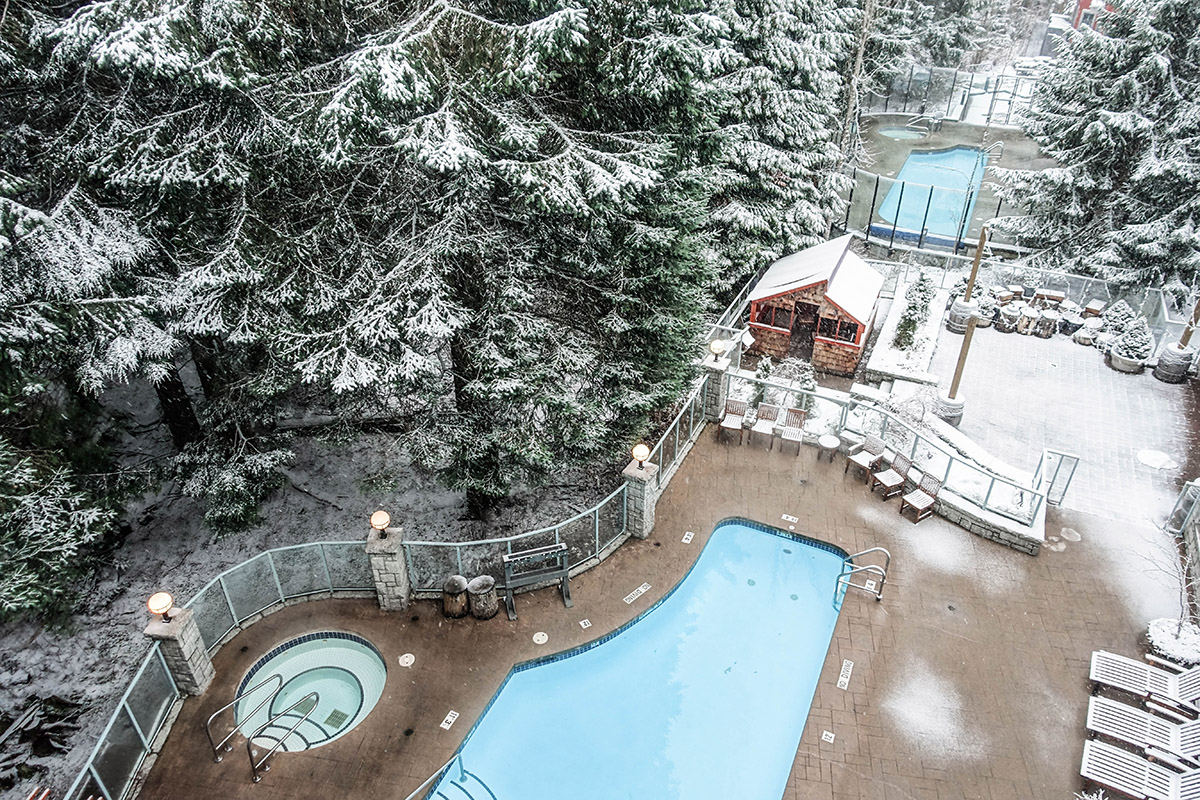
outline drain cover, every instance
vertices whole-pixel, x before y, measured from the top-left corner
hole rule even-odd
[[[336,729],[341,727],[348,720],[348,715],[344,712],[340,710],[333,710],[325,720],[325,726]]]

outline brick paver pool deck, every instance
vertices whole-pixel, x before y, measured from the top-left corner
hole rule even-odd
[[[1067,800],[1083,786],[1078,773],[1088,695],[1087,664],[1092,650],[1103,648],[1135,656],[1148,618],[1178,613],[1176,593],[1153,563],[1165,554],[1151,542],[1155,531],[1095,515],[1052,509],[1047,518],[1048,533],[1069,527],[1080,534],[1062,550],[1031,557],[981,539],[935,516],[916,525],[898,514],[898,498],[884,502],[853,475],[844,475],[840,454],[833,465],[815,460],[815,447],[792,454],[717,442],[709,426],[659,502],[657,524],[650,540],[628,542],[610,560],[573,581],[574,608],[566,609],[553,589],[518,597],[519,621],[443,620],[434,603],[418,603],[405,613],[383,613],[371,601],[329,600],[300,604],[275,613],[234,638],[216,656],[217,679],[204,697],[187,701],[140,796],[146,800],[193,798],[300,800],[335,797],[403,799],[451,756],[514,663],[583,643],[612,629],[644,610],[684,576],[719,519],[739,515],[787,529],[783,513],[798,517],[795,529],[853,551],[883,545],[894,555],[883,602],[857,591],[846,598],[784,797],[788,800],[949,800],[953,798]],[[220,764],[212,763],[200,722],[230,699],[245,670],[268,649],[294,635],[323,629],[350,630],[371,639],[388,661],[389,675],[381,702],[359,727],[330,745],[308,752],[279,755],[261,783],[253,785],[243,743]],[[848,690],[835,686],[844,658],[855,662]],[[630,606],[621,599],[645,581],[653,588]],[[462,715],[448,732],[438,726],[451,708]],[[404,652],[417,656],[411,669],[396,664]],[[548,645],[532,643],[536,631],[549,633]],[[690,545],[679,541],[688,529],[697,533]],[[589,758],[587,742],[579,742],[579,759]]]

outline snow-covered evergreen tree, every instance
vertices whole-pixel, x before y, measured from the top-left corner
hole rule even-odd
[[[1200,7],[1182,0],[1129,0],[1103,18],[1100,33],[1084,28],[1069,34],[1057,62],[1044,74],[1023,127],[1060,166],[1040,171],[997,170],[1005,200],[1027,209],[1029,216],[1006,218],[1002,228],[1039,252],[1039,259],[1054,268],[1094,274],[1126,286],[1160,285],[1178,276],[1190,284],[1200,269],[1200,146],[1200,54],[1194,45],[1200,25]]]
[[[716,246],[718,268],[725,282],[736,283],[779,258],[822,241],[839,206],[838,93],[837,59],[847,54],[853,41],[849,31],[856,15],[845,10],[830,10],[809,0],[736,0],[723,8],[738,60],[720,84],[725,91],[718,163],[721,169],[718,187],[711,204],[709,228]]]

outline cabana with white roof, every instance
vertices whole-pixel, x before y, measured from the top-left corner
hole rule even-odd
[[[846,235],[785,257],[772,264],[750,293],[750,329],[756,343],[749,350],[765,353],[776,359],[784,359],[791,348],[793,334],[811,331],[813,344],[812,364],[815,369],[839,375],[853,375],[871,330],[884,277],[849,249],[853,237]]]

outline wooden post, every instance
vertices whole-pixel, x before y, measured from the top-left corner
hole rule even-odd
[[[1197,324],[1200,323],[1200,299],[1199,297],[1190,320],[1180,337],[1179,344],[1180,350],[1188,347],[1192,335]]]
[[[955,399],[959,387],[971,341],[978,319],[974,314],[968,322],[968,325],[961,348],[951,386],[948,395],[949,399]]]
[[[963,301],[969,303],[971,300],[983,251],[987,241],[987,234],[988,228],[986,222],[981,226],[981,230],[976,252],[973,261],[972,268],[964,294]]]

